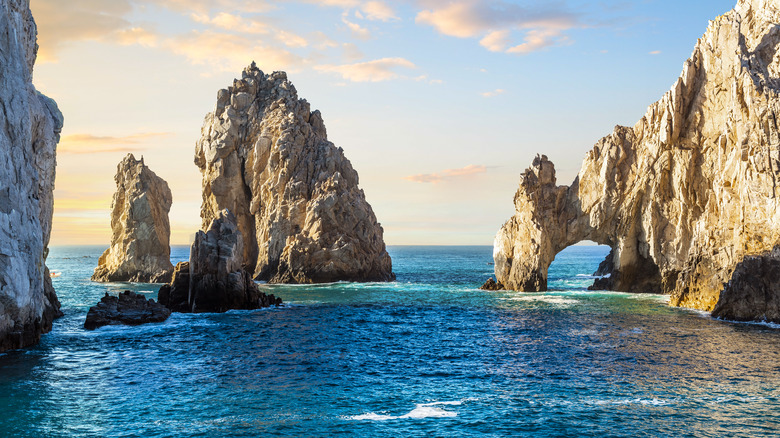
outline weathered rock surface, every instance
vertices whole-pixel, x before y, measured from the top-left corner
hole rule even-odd
[[[170,282],[173,266],[170,261],[170,227],[168,215],[172,204],[172,195],[166,181],[159,177],[144,164],[143,158],[137,161],[132,154],[128,154],[118,165],[115,178],[117,189],[113,199],[111,216],[112,238],[111,245],[101,256],[92,278],[95,282],[122,281],[156,283]]]
[[[494,253],[497,279],[510,289],[531,291],[546,290],[547,268],[559,251],[582,240],[591,240],[613,248],[612,290],[669,293],[673,305],[712,310],[738,262],[748,255],[769,251],[780,239],[780,186],[780,131],[778,127],[780,80],[780,5],[778,0],[740,0],[735,9],[712,21],[683,68],[682,75],[661,100],[650,106],[645,116],[632,128],[618,126],[589,152],[572,186],[556,186],[554,164],[540,156],[522,176],[515,200],[516,213],[497,234]]]
[[[106,293],[99,303],[89,309],[84,325],[84,329],[93,330],[106,325],[139,325],[147,323],[163,322],[170,316],[171,310],[151,299],[147,299],[142,295],[129,291],[124,291],[116,297]]]
[[[780,246],[776,246],[772,252],[762,255],[745,257],[736,267],[729,281],[720,295],[719,301],[712,312],[712,316],[734,321],[754,321],[752,320],[780,323]]]
[[[233,309],[254,309],[281,304],[281,299],[260,292],[251,275],[242,268],[244,240],[237,226],[235,215],[224,209],[214,219],[206,232],[199,231],[191,248],[189,263],[178,263],[173,276],[172,283],[161,288],[158,294],[159,301],[177,312],[223,312]]]
[[[358,175],[340,149],[327,140],[326,130],[319,111],[311,112],[309,103],[297,97],[297,92],[283,71],[265,75],[253,63],[231,87],[219,91],[215,111],[205,117],[201,140],[197,143],[195,161],[203,175],[203,201],[201,213],[204,230],[222,209],[226,208],[235,214],[244,239],[242,263],[256,278],[274,283],[313,283],[339,281],[393,281],[392,265],[383,240],[383,231],[358,184]]]
[[[0,113],[0,232],[0,352],[32,345],[38,342],[42,333],[50,331],[53,319],[61,315],[59,302],[54,291],[45,262],[48,251],[53,209],[53,194],[56,160],[56,148],[63,123],[63,117],[54,101],[37,92],[32,83],[32,74],[37,52],[37,29],[29,8],[29,0],[0,0]]]

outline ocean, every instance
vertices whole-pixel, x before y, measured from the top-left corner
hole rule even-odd
[[[130,289],[156,298],[157,284],[99,284],[88,281],[103,247],[52,247],[47,265],[63,274],[53,280],[65,314],[35,348],[0,354],[0,437],[167,437],[364,436],[368,437],[529,436],[668,437],[773,436],[780,434],[780,327],[767,324],[746,324],[714,320],[704,312],[668,307],[666,296],[587,291],[591,275],[608,251],[605,247],[574,246],[560,253],[549,272],[549,293],[486,292],[477,289],[492,273],[492,247],[389,247],[398,281],[392,283],[260,286],[284,299],[285,307],[220,314],[173,314],[166,322],[135,327],[111,326],[88,332],[82,328],[87,310],[105,294]],[[173,247],[173,263],[188,258],[188,247]]]

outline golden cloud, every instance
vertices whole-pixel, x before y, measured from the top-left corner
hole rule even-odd
[[[140,145],[151,139],[170,136],[173,133],[141,133],[124,136],[100,136],[89,134],[76,134],[66,135],[62,137],[57,149],[58,153],[65,154],[81,154],[132,151],[145,149]]]
[[[396,79],[401,77],[397,70],[400,69],[416,69],[415,64],[403,58],[395,57],[397,58],[385,58],[359,63],[340,65],[336,66],[332,65],[326,65],[316,66],[315,70],[340,74],[346,80],[357,82],[376,82]]]
[[[486,172],[487,167],[483,165],[469,165],[462,168],[454,169],[448,169],[438,173],[424,174],[420,174],[404,177],[405,180],[422,183],[438,183],[448,179],[452,179],[456,178],[465,177]]]

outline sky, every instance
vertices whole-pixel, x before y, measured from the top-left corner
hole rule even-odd
[[[343,149],[360,176],[360,183],[391,245],[491,245],[496,232],[514,213],[513,200],[520,176],[538,154],[545,154],[556,164],[558,184],[571,184],[587,151],[618,124],[631,126],[671,87],[709,21],[731,9],[737,0],[635,1],[383,0],[30,0],[38,27],[40,48],[34,74],[36,88],[57,101],[66,119],[58,154],[52,245],[110,244],[110,209],[117,163],[128,153],[143,157],[150,168],[169,183],[174,198],[170,214],[172,244],[188,244],[200,226],[201,176],[192,159],[204,117],[215,107],[217,91],[228,86],[252,60],[265,72],[285,70],[301,96],[322,112],[330,140]]]

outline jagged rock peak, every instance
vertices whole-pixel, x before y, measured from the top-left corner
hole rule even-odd
[[[93,281],[123,281],[157,283],[169,282],[174,268],[170,261],[170,227],[168,215],[172,204],[172,196],[168,184],[145,165],[143,159],[138,160],[131,154],[127,154],[118,165],[115,179],[117,190],[113,197],[111,217],[112,237],[111,245],[100,258],[92,278]]]
[[[201,213],[204,230],[222,209],[228,208],[235,216],[244,240],[242,264],[257,278],[274,283],[306,283],[340,281],[388,281],[394,279],[391,261],[384,244],[383,231],[358,184],[358,175],[341,149],[329,142],[320,111],[311,111],[309,103],[298,97],[295,88],[282,71],[266,75],[252,63],[230,87],[219,91],[214,112],[207,115],[196,148],[195,162],[202,172],[203,201]]]
[[[177,264],[171,284],[161,287],[158,296],[160,302],[172,310],[178,312],[224,312],[231,309],[255,309],[281,304],[281,299],[260,292],[249,273],[243,269],[243,238],[237,225],[235,216],[227,210],[222,210],[217,215],[206,232],[198,231],[191,249],[189,262]]]
[[[37,29],[29,7],[29,0],[0,0],[0,108],[0,155],[4,163],[0,168],[0,352],[32,345],[39,341],[41,334],[51,330],[53,319],[61,315],[60,306],[45,264],[51,230],[56,159],[56,149],[63,123],[63,117],[54,101],[39,93],[32,84],[32,74],[37,52]]]
[[[545,290],[547,270],[555,255],[566,247],[585,239],[611,246],[613,267],[609,283],[614,290],[671,293],[671,304],[712,311],[738,262],[747,255],[764,253],[780,240],[780,201],[777,182],[780,177],[780,133],[776,121],[780,112],[780,57],[777,50],[780,43],[780,2],[776,0],[741,0],[735,9],[712,21],[685,64],[679,79],[633,128],[619,126],[588,152],[578,176],[571,186],[558,186],[547,176],[535,181],[532,175],[546,175],[555,168],[542,157],[524,175],[515,198],[516,213],[497,234],[494,253],[497,279],[508,288],[520,290]]]

